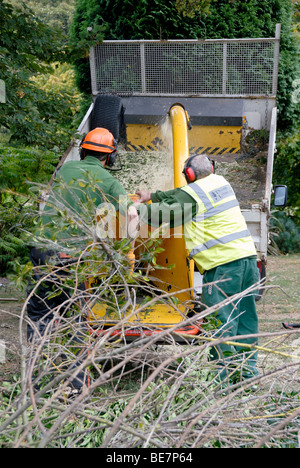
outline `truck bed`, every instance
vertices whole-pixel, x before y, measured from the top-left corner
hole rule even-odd
[[[267,153],[260,152],[255,156],[244,156],[236,154],[228,154],[220,156],[216,159],[216,172],[219,174],[224,176],[232,186],[242,209],[251,209],[252,204],[260,203],[265,196],[266,183]]]
[[[166,152],[151,151],[129,152],[122,150],[120,152],[122,160],[123,170],[115,173],[116,178],[120,181],[128,193],[135,193],[137,189],[144,189],[154,192],[157,190],[169,190],[173,188],[173,164],[172,157]],[[216,173],[224,176],[232,186],[242,209],[251,209],[252,204],[260,203],[265,196],[267,156],[266,152],[261,152],[251,157],[243,156],[239,154],[226,154],[214,157],[216,168]]]

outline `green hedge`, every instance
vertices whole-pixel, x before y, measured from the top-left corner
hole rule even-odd
[[[288,205],[291,206],[300,208],[300,126],[295,132],[279,132],[276,145],[277,151],[275,155],[274,170],[274,175],[273,180],[274,184],[284,184],[288,186]]]
[[[49,152],[28,147],[23,149],[11,146],[0,144],[0,172],[1,176],[0,181],[0,274],[4,275],[13,270],[17,262],[22,263],[28,259],[28,248],[24,243],[22,234],[24,230],[30,230],[35,219],[35,215],[37,206],[36,201],[36,196],[32,193],[31,186],[35,183],[47,183],[49,180],[55,168],[59,158],[58,154],[53,152]]]
[[[270,221],[270,230],[273,248],[277,249],[281,253],[285,254],[290,253],[300,253],[300,226],[296,224],[292,218],[288,214],[283,211],[279,211],[274,213]]]

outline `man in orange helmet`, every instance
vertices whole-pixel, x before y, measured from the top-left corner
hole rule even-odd
[[[110,170],[115,164],[117,156],[117,143],[111,132],[104,128],[95,128],[86,135],[82,140],[80,146],[80,161],[70,161],[62,165],[57,172],[52,189],[55,195],[58,191],[62,198],[64,205],[69,207],[71,212],[86,216],[85,210],[83,205],[89,200],[94,200],[95,208],[104,202],[112,204],[115,209],[125,215],[128,208],[129,210],[129,225],[131,219],[136,217],[137,213],[132,202],[126,194],[125,190],[116,178],[112,174]],[[45,208],[42,218],[44,226],[48,226],[51,221],[51,216],[55,213],[56,209],[51,206],[51,199]],[[68,241],[77,244],[82,238],[82,232],[79,227],[78,240],[74,232],[72,232],[73,239]],[[58,238],[66,237],[65,233],[58,233]],[[63,184],[68,187],[62,187]]]
[[[52,191],[41,216],[39,232],[40,238],[49,239],[50,250],[43,250],[36,248],[31,249],[31,259],[35,272],[34,276],[37,281],[42,278],[37,267],[47,264],[49,260],[57,266],[66,261],[68,247],[70,252],[74,246],[84,249],[93,239],[93,221],[97,214],[97,209],[102,203],[110,204],[116,211],[125,215],[127,224],[134,233],[138,222],[138,217],[136,209],[122,186],[114,176],[108,171],[115,163],[117,155],[117,144],[112,134],[106,128],[95,128],[82,139],[80,146],[80,160],[70,161],[62,165],[57,172],[52,187]],[[38,289],[28,300],[27,311],[29,320],[27,335],[29,342],[44,335],[47,328],[54,320],[53,310],[69,299],[67,291],[63,291],[58,295],[53,293],[54,284],[51,278],[42,282]],[[58,229],[57,220],[57,211],[64,212],[68,220],[68,228]],[[79,373],[72,383],[75,390],[79,390],[84,382],[83,373]],[[127,237],[133,237],[127,228]]]

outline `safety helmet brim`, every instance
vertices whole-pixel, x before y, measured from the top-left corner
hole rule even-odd
[[[113,136],[107,129],[98,127],[91,131],[85,136],[80,144],[81,148],[93,151],[107,153],[111,153],[117,151],[117,144]]]

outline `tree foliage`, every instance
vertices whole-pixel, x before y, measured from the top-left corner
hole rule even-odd
[[[270,223],[271,243],[270,250],[272,254],[274,251],[286,254],[289,253],[300,253],[300,226],[295,223],[292,217],[283,211],[279,211],[274,213],[271,217]]]
[[[32,197],[30,191],[30,183],[43,181],[47,182],[52,174],[58,159],[58,155],[54,153],[30,148],[17,148],[0,145],[0,172],[1,176],[0,181],[0,273],[3,274],[8,272],[13,269],[15,262],[20,261],[21,263],[28,260],[28,248],[22,237],[22,229],[30,229],[33,220],[32,211],[36,207],[32,202]]]
[[[2,22],[0,37],[0,78],[6,82],[6,104],[0,104],[0,126],[9,130],[13,141],[19,141],[28,145],[38,145],[42,144],[44,148],[50,148],[59,144],[64,148],[71,136],[59,131],[61,127],[70,127],[72,113],[70,109],[73,98],[69,96],[62,90],[56,92],[39,86],[31,77],[44,73],[52,73],[51,63],[58,60],[61,62],[66,60],[65,45],[57,31],[42,23],[24,4],[15,7],[0,0],[0,11]],[[57,131],[61,134],[59,140],[56,136]]]
[[[289,206],[300,207],[300,127],[297,131],[280,133],[279,132],[277,144],[277,152],[275,156],[274,173],[274,183],[280,184],[284,183],[289,187],[288,200]]]
[[[46,24],[52,28],[59,30],[66,36],[68,35],[70,25],[72,20],[72,16],[74,12],[75,4],[75,0],[27,0],[26,5],[29,9],[33,11],[36,16],[40,19],[42,23]],[[15,7],[18,7],[20,4],[20,0],[6,0]]]

